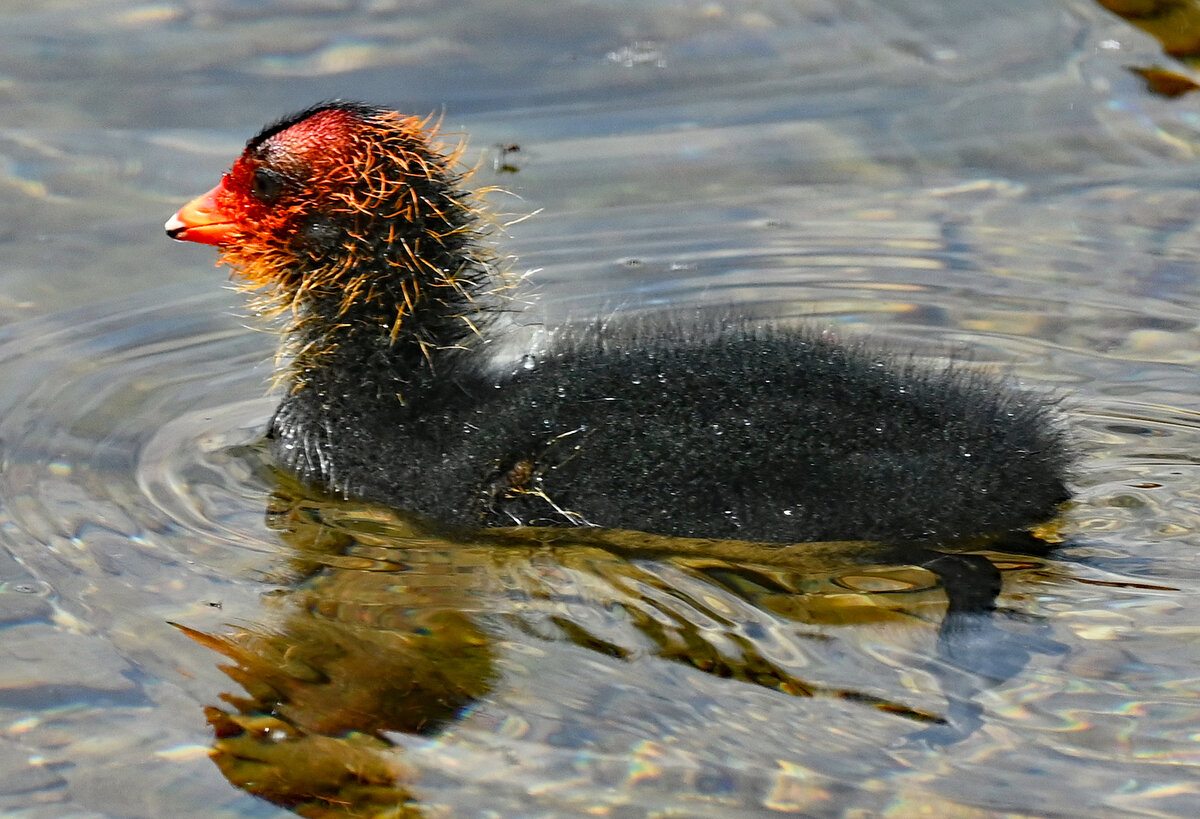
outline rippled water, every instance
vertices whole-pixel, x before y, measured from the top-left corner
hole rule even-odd
[[[537,8],[517,3],[64,3],[0,6],[2,92],[0,342],[0,810],[20,816],[261,816],[287,811],[250,795],[274,768],[305,778],[353,767],[365,777],[340,792],[363,807],[411,797],[427,816],[878,815],[1192,816],[1200,802],[1200,618],[1188,606],[1200,586],[1200,425],[1197,119],[1193,97],[1156,98],[1126,66],[1170,63],[1151,39],[1086,2],[616,3]],[[525,219],[501,241],[533,275],[528,322],[682,305],[718,305],[876,339],[936,359],[949,353],[1059,395],[1082,454],[1055,551],[1045,555],[979,549],[1005,578],[996,613],[947,616],[947,596],[974,585],[845,545],[778,558],[720,543],[669,558],[655,541],[564,537],[549,550],[515,535],[465,539],[380,510],[292,495],[253,447],[270,412],[271,336],[253,329],[204,248],[166,244],[160,224],[179,202],[207,188],[263,120],[336,94],[445,113],[447,130],[469,132],[480,183],[507,187],[496,207]],[[437,726],[377,706],[422,701]],[[383,740],[353,732],[352,701]],[[244,698],[278,705],[268,718]]]

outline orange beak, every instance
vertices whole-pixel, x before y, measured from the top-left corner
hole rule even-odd
[[[221,245],[227,243],[234,228],[233,219],[217,205],[217,194],[224,189],[224,180],[213,189],[189,202],[164,224],[167,235],[173,239],[212,245]]]

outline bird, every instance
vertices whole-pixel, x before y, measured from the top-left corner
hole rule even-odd
[[[1056,398],[1031,392],[957,362],[934,367],[861,340],[841,340],[825,330],[681,308],[626,318],[617,313],[549,329],[521,355],[511,352],[520,279],[494,247],[494,222],[482,191],[470,189],[460,147],[446,147],[433,120],[359,102],[332,99],[280,119],[256,134],[216,187],[183,206],[164,226],[170,238],[215,246],[239,286],[280,334],[277,374],[282,396],[264,434],[274,463],[310,486],[344,497],[385,504],[443,524],[483,528],[513,526],[599,527],[671,536],[790,544],[823,541],[940,541],[1031,529],[1053,518],[1066,500],[1074,455]]]

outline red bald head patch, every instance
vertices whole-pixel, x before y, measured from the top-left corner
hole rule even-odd
[[[259,141],[248,153],[283,170],[293,166],[310,166],[318,163],[323,158],[352,142],[354,132],[362,126],[362,120],[358,112],[340,108],[332,108],[319,111]]]

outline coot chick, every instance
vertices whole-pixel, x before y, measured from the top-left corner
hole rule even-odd
[[[480,201],[464,188],[455,153],[443,151],[427,121],[358,103],[334,100],[279,120],[254,137],[217,187],[183,207],[165,226],[171,238],[215,245],[262,309],[282,318],[285,392],[267,435],[276,461],[309,483],[459,525],[604,526],[680,536],[769,541],[947,539],[1027,528],[1050,517],[1068,496],[1064,477],[1072,457],[1049,402],[961,369],[933,370],[858,345],[842,345],[818,333],[683,315],[559,330],[545,350],[511,363],[493,352],[510,281],[482,241],[488,225]]]

